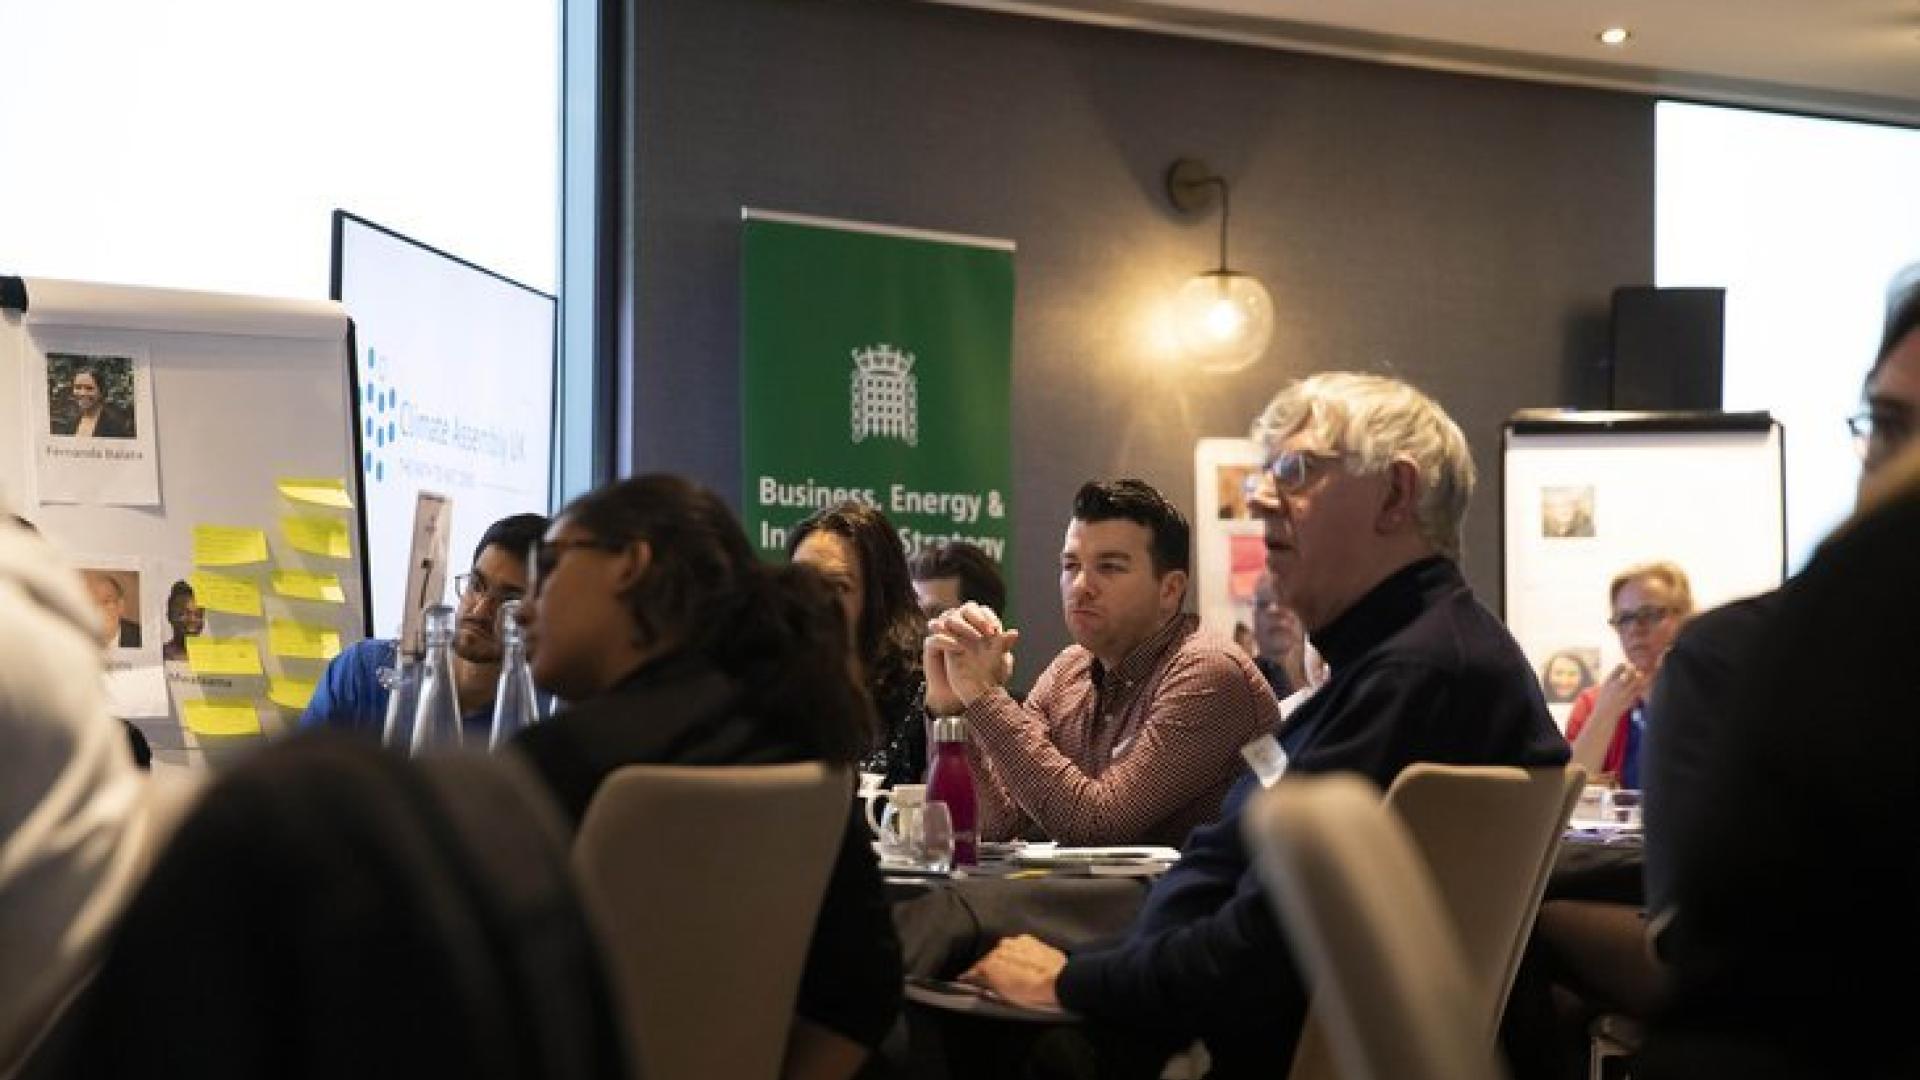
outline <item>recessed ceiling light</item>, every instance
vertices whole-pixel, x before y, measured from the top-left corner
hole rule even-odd
[[[1610,46],[1619,46],[1625,44],[1631,36],[1630,31],[1623,27],[1610,27],[1599,32],[1596,36],[1600,43]]]

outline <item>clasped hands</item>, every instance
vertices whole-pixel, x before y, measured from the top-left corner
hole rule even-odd
[[[927,708],[937,716],[958,713],[982,695],[1008,682],[1013,669],[1012,649],[1019,639],[1019,631],[1004,627],[995,611],[970,601],[935,617],[929,624],[923,652],[924,669],[927,681]]]

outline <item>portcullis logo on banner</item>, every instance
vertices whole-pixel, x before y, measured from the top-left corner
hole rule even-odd
[[[851,377],[851,440],[857,444],[868,438],[897,438],[912,447],[918,444],[917,378],[912,374],[915,356],[884,343],[850,351],[855,365]]]

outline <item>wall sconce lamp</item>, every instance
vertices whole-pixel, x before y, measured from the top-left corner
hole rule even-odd
[[[1175,296],[1174,313],[1176,330],[1187,358],[1204,373],[1225,374],[1241,371],[1262,358],[1272,337],[1273,311],[1269,292],[1256,278],[1230,269],[1226,252],[1229,217],[1229,193],[1227,181],[1196,159],[1176,159],[1166,174],[1166,190],[1171,203],[1180,212],[1193,214],[1212,206],[1217,191],[1220,207],[1219,266],[1190,278]]]

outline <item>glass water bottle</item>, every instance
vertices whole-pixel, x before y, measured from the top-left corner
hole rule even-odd
[[[405,754],[411,750],[414,714],[417,708],[421,669],[419,658],[396,648],[395,668],[379,671],[379,679],[389,692],[382,732],[382,746]]]
[[[446,605],[436,605],[426,610],[424,621],[425,654],[421,662],[421,674],[411,741],[411,754],[415,756],[458,747],[462,744],[461,716],[452,667],[451,647],[455,631],[454,609]]]
[[[499,616],[503,656],[494,702],[490,749],[497,749],[513,738],[519,731],[541,720],[534,686],[526,654],[523,630],[517,619],[522,601],[512,600],[501,605]]]

